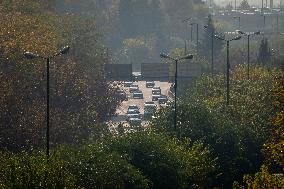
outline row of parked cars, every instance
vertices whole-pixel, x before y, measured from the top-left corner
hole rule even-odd
[[[139,88],[138,84],[136,84],[132,82],[128,81],[130,82],[124,82],[124,87],[129,87],[129,92],[133,95],[131,96],[135,99],[143,99],[144,97],[143,93],[142,92]]]
[[[143,118],[139,108],[138,105],[132,104],[133,105],[129,105],[127,112],[127,120],[132,124],[139,124],[139,126],[142,122],[142,118]],[[146,101],[144,104],[144,119],[148,119],[155,113],[156,109],[156,104],[152,101]]]
[[[163,104],[167,103],[168,99],[166,95],[162,95],[161,92],[161,88],[159,86],[155,86],[155,82],[151,81],[147,81],[146,83],[146,87],[148,88],[152,88],[152,101],[158,101],[159,104]]]

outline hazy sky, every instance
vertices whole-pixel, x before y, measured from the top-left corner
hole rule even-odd
[[[226,5],[230,2],[232,2],[234,6],[235,0],[214,0],[215,3],[222,6],[222,5]],[[256,5],[261,6],[262,0],[252,0],[248,0],[249,4],[252,5]],[[281,0],[274,0],[274,5],[279,5]],[[238,6],[239,4],[242,0],[236,0],[237,4]],[[268,4],[269,7],[270,4],[270,0],[267,0]],[[264,6],[266,1],[266,0],[263,0],[264,2]],[[283,5],[284,4],[284,0],[282,0]]]

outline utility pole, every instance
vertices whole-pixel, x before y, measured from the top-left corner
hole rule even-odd
[[[52,56],[48,57],[44,57],[34,53],[30,52],[25,52],[24,55],[27,59],[31,59],[40,58],[44,60],[46,60],[46,71],[47,75],[46,86],[46,154],[47,160],[49,160],[50,150],[50,59],[60,55],[66,54],[68,53],[70,48],[69,46],[65,46],[57,53]]]
[[[214,36],[219,40],[227,41],[226,42],[227,57],[226,74],[226,104],[228,107],[230,100],[230,70],[229,53],[229,47],[230,41],[239,40],[241,39],[241,36],[238,36],[228,40],[224,38],[217,35]]]
[[[247,78],[249,81],[250,77],[250,36],[259,35],[260,35],[260,31],[258,31],[251,33],[249,32],[247,33],[240,30],[237,31],[237,32],[242,35],[243,35],[247,36],[248,41],[247,42]]]
[[[213,75],[214,73],[214,32],[212,29],[211,36],[211,71]]]
[[[161,53],[160,56],[161,58],[168,59],[175,61],[175,80],[174,91],[175,95],[174,106],[174,128],[176,131],[177,127],[177,86],[178,78],[177,80],[178,72],[178,61],[183,60],[189,60],[193,58],[193,55],[189,54],[183,57],[179,58],[174,58],[170,56],[167,54]],[[179,135],[179,139],[181,139],[181,128],[180,126]]]

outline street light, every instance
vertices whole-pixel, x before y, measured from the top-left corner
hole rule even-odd
[[[50,140],[49,133],[49,118],[50,120],[49,111],[49,98],[50,94],[49,85],[49,69],[50,59],[60,55],[62,54],[66,54],[68,53],[70,48],[69,46],[65,46],[57,53],[51,56],[47,57],[41,56],[32,52],[24,52],[24,56],[28,59],[32,59],[39,58],[46,60],[47,83],[46,87],[47,91],[46,112],[46,152],[47,160],[49,157],[49,138]]]
[[[240,30],[237,30],[237,33],[241,35],[247,36],[248,41],[247,44],[247,78],[249,81],[250,77],[250,36],[259,35],[260,35],[260,31],[252,32],[247,32],[247,33]]]
[[[193,33],[193,28],[192,28],[192,25],[190,25],[191,27],[190,29],[192,30],[190,31],[190,39],[191,39],[191,42],[193,41],[193,36],[192,33]],[[190,22],[192,19],[191,17],[183,20],[182,22],[184,22],[187,23]],[[187,30],[187,27],[186,27],[186,30]],[[188,25],[186,24],[186,26]],[[186,32],[187,32],[187,31]]]
[[[194,25],[196,25],[196,34],[197,36],[196,49],[198,55],[199,47],[199,24],[194,22],[189,24],[191,25],[191,27]]]
[[[177,125],[177,69],[178,61],[181,60],[186,60],[186,59],[188,60],[193,58],[193,55],[191,54],[189,54],[183,57],[178,58],[174,58],[170,56],[167,54],[162,53],[161,52],[160,57],[164,59],[169,59],[175,61],[175,80],[174,91],[175,95],[174,106],[174,129],[176,129]]]
[[[211,32],[211,69],[212,75],[214,72],[214,37],[215,33],[212,27]],[[208,29],[208,25],[205,25],[204,28],[207,29]]]
[[[226,41],[227,45],[227,59],[226,74],[226,104],[229,105],[230,94],[229,93],[230,87],[229,89],[230,81],[229,73],[230,71],[229,55],[229,47],[230,41],[239,40],[241,39],[241,36],[237,36],[231,39],[228,39],[228,40],[224,38],[217,35],[215,35],[215,37],[216,39]]]
[[[188,18],[182,21],[185,22],[189,22],[190,23],[191,29],[191,43],[192,41],[192,35],[193,25],[196,25],[196,32],[197,38],[197,42],[196,46],[197,52],[198,54],[199,46],[199,24],[194,22],[190,22],[192,19],[193,18]]]

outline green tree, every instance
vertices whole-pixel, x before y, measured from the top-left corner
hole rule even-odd
[[[266,188],[283,188],[284,182],[284,178],[283,174],[284,168],[284,156],[283,158],[284,142],[284,113],[283,109],[284,105],[284,80],[283,76],[280,76],[276,85],[274,92],[274,101],[273,103],[276,111],[276,115],[272,121],[273,125],[271,129],[273,133],[272,137],[268,140],[264,146],[264,150],[267,160],[265,164],[263,164],[259,172],[258,172],[253,175],[245,175],[243,179],[245,187],[236,182],[234,184],[234,188],[241,188],[239,189],[247,188],[251,189]]]
[[[116,90],[104,79],[102,66],[106,58],[105,48],[99,43],[99,39],[93,19],[88,19],[70,15],[59,16],[45,7],[43,1],[12,1],[10,6],[4,6],[7,2],[3,0],[0,4],[1,25],[0,32],[0,79],[1,92],[0,109],[0,147],[15,151],[30,150],[43,147],[45,132],[45,108],[46,70],[44,60],[39,59],[29,60],[24,59],[23,52],[28,51],[35,52],[43,56],[48,56],[57,52],[61,46],[67,44],[71,46],[71,50],[68,56],[54,58],[50,65],[50,94],[51,98],[50,105],[52,146],[62,143],[81,143],[91,136],[100,136],[101,131],[97,128],[104,130],[101,123],[108,119],[114,112],[118,103],[114,94]],[[24,7],[30,7],[33,11],[26,11]]]
[[[135,133],[120,135],[121,136],[111,138],[106,141],[104,148],[110,150],[108,151],[123,154],[128,159],[131,164],[141,171],[143,175],[150,179],[152,184],[151,188],[191,188],[189,187],[203,188],[209,185],[212,181],[212,175],[214,175],[216,169],[215,162],[211,155],[211,152],[199,142],[189,143],[180,143],[174,137],[173,139],[165,135],[156,133],[149,131],[141,131]]]
[[[213,38],[213,49],[214,57],[215,57],[220,54],[221,50],[223,49],[224,43],[224,42],[215,38],[214,35],[221,35],[216,31],[213,20],[211,15],[209,13],[207,24],[205,30],[203,39],[201,43],[202,43],[202,52],[203,54],[207,59],[211,59],[212,41],[212,36]],[[212,35],[213,33],[213,37]]]
[[[267,38],[263,38],[261,41],[259,49],[258,62],[262,64],[266,64],[267,65],[270,60],[270,56],[271,56],[270,50]]]
[[[250,8],[250,6],[247,0],[242,0],[241,5],[240,3],[240,8],[243,10],[249,10]]]
[[[194,141],[201,140],[212,148],[212,153],[218,157],[218,161],[220,177],[214,181],[217,186],[230,187],[234,180],[241,180],[241,176],[245,173],[253,173],[258,170],[263,160],[263,156],[261,152],[262,146],[271,135],[269,118],[273,112],[273,108],[271,104],[272,97],[270,91],[274,89],[275,77],[282,73],[275,70],[269,71],[268,69],[259,67],[251,70],[251,81],[246,80],[246,68],[241,66],[233,71],[231,75],[231,88],[230,92],[231,98],[229,106],[226,106],[225,98],[224,79],[224,75],[217,75],[213,77],[205,76],[199,79],[188,92],[188,96],[182,99],[178,103],[178,128],[174,131],[173,124],[173,115],[172,106],[166,109],[162,109],[153,120],[151,124],[155,129],[161,132],[165,132],[172,136],[181,136],[181,138],[189,137]],[[258,96],[257,100],[254,96]]]

